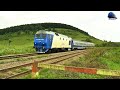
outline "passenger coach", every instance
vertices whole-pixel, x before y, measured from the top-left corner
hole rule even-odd
[[[73,40],[72,48],[73,50],[80,49],[85,49],[89,47],[94,47],[96,45],[94,43],[86,42]]]

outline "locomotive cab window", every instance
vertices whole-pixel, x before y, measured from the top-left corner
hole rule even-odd
[[[52,35],[48,34],[48,39],[52,39]]]
[[[42,34],[42,38],[46,38],[46,34]]]
[[[40,38],[40,34],[36,34],[35,37],[36,38]]]
[[[58,35],[60,34],[56,33],[55,32],[56,36],[60,36]]]
[[[46,34],[40,34],[40,38],[42,39],[46,38]]]

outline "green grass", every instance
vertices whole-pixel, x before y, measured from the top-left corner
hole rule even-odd
[[[93,79],[91,78],[95,79],[99,79],[103,77],[105,76],[97,75],[91,75],[85,74],[81,73],[83,74],[79,73],[75,73],[67,71],[57,70],[47,69],[43,69],[39,72],[39,76],[38,76],[34,79]],[[31,74],[27,75],[26,77],[20,78],[23,79],[31,79]]]
[[[120,70],[120,47],[116,48],[117,47],[113,48],[110,48],[107,47],[103,48],[97,48],[93,49],[93,51],[83,57],[80,57],[79,60],[74,61],[67,65],[71,65],[71,64],[75,66],[85,67],[94,68],[109,69],[116,70]]]
[[[100,78],[103,76],[97,75],[90,75],[78,73],[75,73],[67,71],[55,70],[47,69],[43,69],[43,70],[39,72],[39,76],[36,78],[41,79],[88,79],[92,78],[97,79],[95,78]]]
[[[112,48],[101,57],[100,58],[100,62],[106,64],[109,69],[118,70],[120,70],[120,48],[118,47],[114,48]]]
[[[14,35],[9,38],[12,42],[11,42],[9,46],[9,41],[5,39],[0,41],[0,55],[14,54],[18,54],[29,53],[35,52],[34,47],[33,49],[33,45],[34,35],[24,35],[26,34],[18,35],[18,37],[16,33],[16,36],[13,34]],[[8,37],[4,35],[1,36],[2,38],[4,36],[4,38]]]

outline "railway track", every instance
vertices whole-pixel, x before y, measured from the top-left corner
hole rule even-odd
[[[0,60],[4,60],[7,59],[5,60],[16,58],[26,57],[39,55],[36,53],[29,53],[27,54],[22,54],[12,55],[0,56]]]
[[[33,56],[39,56],[37,55],[41,56],[39,55],[45,55],[44,53],[39,53],[41,54],[35,53],[29,53],[25,54],[21,54],[11,55],[0,56],[0,61],[12,59],[16,58],[20,58]],[[65,52],[57,52],[59,53],[55,53],[45,54],[48,55],[50,55],[62,53],[67,53]]]
[[[36,63],[38,63],[45,64],[43,63],[48,64],[56,64],[63,61],[74,57],[79,55],[83,55],[87,53],[84,49],[83,51],[76,51],[70,52],[66,54],[52,57],[50,58],[40,60],[42,61],[36,60],[35,59]],[[33,63],[34,62],[32,62],[24,64],[11,67],[2,69],[0,69],[0,72],[5,72],[15,69],[23,67],[31,66]],[[3,78],[4,79],[8,79],[20,76],[21,75],[25,75],[31,72],[31,70],[27,70],[27,71],[20,73],[7,77]]]
[[[57,53],[43,54],[39,54],[35,56],[23,57],[21,57],[14,59],[15,58],[11,59],[6,60],[8,59],[2,60],[0,60],[0,69],[2,69],[14,66],[19,65],[25,64],[33,61],[33,59],[37,59],[42,60],[43,58],[43,60],[47,58],[58,56],[70,53],[75,52],[76,51],[70,51],[66,52],[61,52]],[[81,51],[82,51],[82,50],[81,49]]]

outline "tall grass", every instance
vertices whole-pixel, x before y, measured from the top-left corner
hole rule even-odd
[[[109,69],[118,70],[120,70],[120,47],[114,47],[116,48],[112,48],[101,57],[100,58],[100,62],[104,64],[106,64]]]
[[[94,48],[91,52],[84,56],[79,58],[79,60],[74,61],[69,64],[69,65],[73,64],[71,65],[83,67],[96,68],[107,69],[120,70],[120,47],[112,47],[114,48],[110,47],[106,47],[102,48]]]

